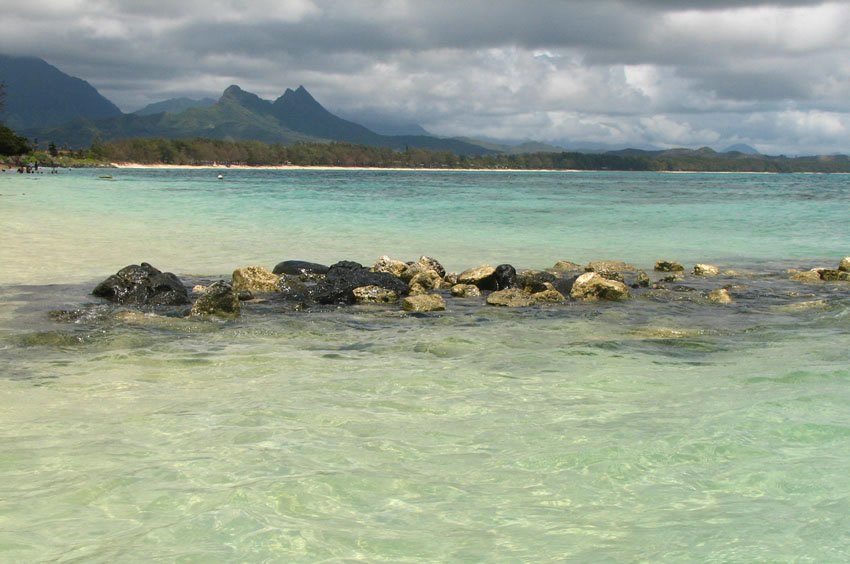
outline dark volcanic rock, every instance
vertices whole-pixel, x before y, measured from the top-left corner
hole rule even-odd
[[[309,291],[307,285],[296,275],[280,275],[279,286],[280,297],[289,301],[305,301],[309,299]]]
[[[278,263],[273,269],[273,273],[279,275],[283,274],[300,276],[310,278],[317,278],[328,273],[329,267],[321,264],[298,260],[289,260]]]
[[[471,283],[477,285],[481,290],[492,291],[497,291],[517,286],[517,274],[515,268],[508,264],[503,264],[494,268],[485,266],[474,269],[470,269],[461,274],[460,279],[462,283]]]
[[[312,290],[312,296],[315,301],[322,304],[343,303],[354,303],[356,299],[353,290],[360,287],[369,286],[376,286],[395,292],[398,296],[408,295],[408,285],[400,279],[388,273],[382,272],[374,272],[355,262],[347,261],[341,261],[330,267],[324,280],[320,281]]]
[[[187,289],[174,273],[163,273],[146,262],[139,265],[128,265],[96,286],[92,294],[116,303],[127,305],[148,306],[162,306],[185,305],[190,303]]]
[[[517,283],[517,273],[515,268],[509,264],[503,264],[496,267],[496,270],[493,276],[495,282],[496,290],[498,291],[516,287]]]

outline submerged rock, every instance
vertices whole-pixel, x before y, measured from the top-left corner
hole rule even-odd
[[[191,312],[191,316],[214,316],[230,318],[238,316],[241,310],[239,296],[230,283],[223,281],[219,281],[207,287],[207,289],[195,302],[192,307]]]
[[[780,306],[774,306],[772,309],[779,312],[792,313],[815,309],[826,309],[830,304],[824,299],[817,299],[815,300],[808,300]]]
[[[685,270],[683,265],[681,263],[674,261],[663,260],[659,260],[655,263],[654,270],[660,272],[680,272]]]
[[[674,271],[659,279],[659,282],[668,283],[676,283],[681,282],[685,279],[684,272],[680,271]]]
[[[402,305],[404,311],[413,312],[422,312],[441,311],[445,310],[445,302],[441,295],[435,294],[418,294],[420,295],[410,296],[404,298]]]
[[[167,272],[163,273],[148,263],[142,263],[138,265],[128,265],[115,274],[110,276],[95,287],[92,294],[116,303],[127,305],[146,306],[163,306],[186,305],[190,303],[187,289],[173,273]]]
[[[593,301],[600,300],[622,300],[630,297],[630,293],[628,288],[624,283],[616,281],[608,280],[597,273],[593,272],[588,272],[578,277],[573,284],[570,294],[571,298],[581,300]]]
[[[367,286],[376,286],[393,291],[400,296],[408,294],[408,285],[400,279],[390,274],[383,272],[374,272],[355,262],[347,261],[341,261],[331,266],[324,280],[320,281],[312,290],[312,298],[320,304],[345,303],[354,303],[356,299],[353,292],[355,288]]]
[[[806,271],[801,271],[794,269],[788,271],[791,279],[795,281],[807,283],[820,282],[821,278],[820,269],[813,269]]]
[[[489,305],[508,307],[527,307],[535,304],[535,299],[529,294],[517,288],[507,288],[507,289],[496,291],[492,293],[487,297],[486,302]]]
[[[843,271],[839,270],[829,269],[823,269],[819,272],[821,280],[828,281],[850,281],[850,272]]]
[[[279,263],[273,268],[273,273],[279,275],[285,274],[298,276],[303,280],[315,280],[320,278],[327,274],[329,267],[322,264],[299,260],[288,260]]]
[[[633,288],[649,288],[651,284],[651,281],[648,275],[645,271],[639,271],[634,279],[630,285]]]
[[[389,303],[398,301],[399,298],[397,292],[373,285],[356,288],[352,291],[355,299],[359,303]]]
[[[728,290],[729,289],[722,288],[721,289],[717,289],[710,292],[707,295],[708,300],[715,303],[724,304],[730,304],[734,302]]]
[[[698,263],[694,266],[693,271],[694,275],[707,277],[718,276],[720,273],[720,269],[714,265]]]

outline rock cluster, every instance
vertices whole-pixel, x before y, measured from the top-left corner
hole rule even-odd
[[[850,257],[846,257],[841,260],[836,268],[813,268],[807,271],[802,271],[794,269],[789,270],[788,273],[792,280],[807,283],[811,283],[825,281],[850,281]]]
[[[403,311],[418,313],[446,310],[446,296],[458,299],[478,299],[492,307],[526,308],[575,301],[593,302],[629,300],[635,290],[638,296],[655,296],[687,291],[709,302],[724,304],[735,303],[729,290],[739,288],[734,285],[697,292],[696,288],[680,285],[686,278],[684,265],[673,261],[661,260],[655,262],[653,278],[633,265],[618,261],[595,261],[583,266],[563,259],[547,270],[528,270],[519,272],[510,264],[476,266],[459,273],[448,273],[438,260],[427,256],[408,262],[381,255],[370,268],[353,261],[341,261],[329,266],[298,260],[281,261],[271,271],[261,265],[234,269],[231,279],[193,287],[194,304],[187,287],[174,274],[161,271],[147,263],[125,267],[96,286],[92,294],[118,304],[143,308],[171,306],[192,306],[178,311],[194,316],[237,317],[243,307],[240,302],[275,302],[289,304],[296,310],[326,305],[361,304],[391,304],[399,302]],[[806,271],[789,271],[792,279],[805,282],[850,281],[850,257],[846,257],[834,268],[817,268]],[[718,266],[700,263],[693,266],[693,283],[700,284],[697,279],[721,276]]]
[[[188,291],[175,274],[168,272],[162,272],[148,263],[144,262],[139,265],[128,265],[106,279],[96,286],[92,293],[97,296],[122,305],[145,306],[165,306],[188,305],[190,301]]]

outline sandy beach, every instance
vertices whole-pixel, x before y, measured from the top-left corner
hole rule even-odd
[[[589,170],[567,169],[492,169],[472,168],[468,169],[454,168],[424,168],[402,167],[369,167],[327,166],[322,165],[312,166],[290,165],[187,165],[161,164],[126,163],[109,163],[113,168],[124,169],[175,169],[202,170],[206,169],[223,171],[228,170],[312,170],[365,171],[431,171],[435,172],[456,171],[485,172],[594,172]]]

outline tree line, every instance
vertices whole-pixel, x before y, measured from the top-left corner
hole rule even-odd
[[[288,146],[251,141],[236,141],[205,139],[180,140],[137,138],[103,143],[96,141],[85,156],[100,161],[190,165],[219,164],[369,167],[486,169],[519,169],[645,171],[770,172],[850,172],[850,159],[846,156],[791,157],[718,153],[709,150],[627,154],[606,153],[594,154],[563,151],[559,153],[495,154],[472,156],[461,156],[449,151],[436,151],[410,147],[402,151],[385,148],[337,142],[325,143],[299,143]]]
[[[596,154],[564,151],[559,153],[493,154],[476,156],[458,155],[450,151],[436,151],[412,147],[400,151],[385,147],[377,147],[338,142],[324,143],[297,143],[289,146],[252,141],[220,140],[203,138],[187,139],[133,138],[106,142],[96,140],[90,148],[73,151],[50,145],[49,150],[33,153],[21,158],[44,165],[73,166],[103,166],[113,162],[130,162],[143,164],[276,166],[281,165],[312,166],[471,169],[659,171],[754,172],[850,172],[850,159],[846,156],[793,157],[719,153],[709,150],[679,150],[655,153],[634,151]],[[17,136],[10,130],[6,137],[8,145],[4,145],[4,132],[0,126],[0,154],[20,155],[31,150],[27,140]]]

